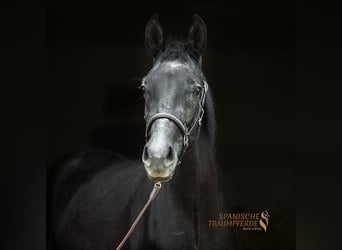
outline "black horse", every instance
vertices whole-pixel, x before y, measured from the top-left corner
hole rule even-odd
[[[115,249],[127,231],[146,201],[153,186],[153,182],[159,181],[164,182],[160,193],[151,205],[123,249],[235,249],[234,237],[231,229],[210,227],[207,220],[218,219],[218,213],[228,211],[223,192],[222,176],[215,162],[214,145],[215,119],[211,94],[201,67],[201,56],[206,46],[207,36],[206,25],[200,17],[195,15],[186,41],[164,38],[157,14],[148,22],[145,35],[145,43],[154,60],[154,66],[143,79],[141,86],[145,100],[146,142],[142,155],[142,162],[130,160],[111,152],[101,151],[89,151],[73,154],[58,163],[58,173],[54,177],[54,186],[52,192],[52,213],[53,237],[57,249]]]

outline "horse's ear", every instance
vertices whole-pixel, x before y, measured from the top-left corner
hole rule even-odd
[[[155,57],[159,50],[163,42],[163,32],[159,22],[159,16],[160,15],[156,14],[155,15],[151,17],[151,18],[147,24],[145,32],[145,45],[147,49],[153,57]]]
[[[206,47],[207,41],[207,30],[206,25],[202,18],[197,15],[193,15],[193,22],[190,28],[188,36],[188,41],[192,47],[193,50],[198,57],[200,57],[204,51]]]

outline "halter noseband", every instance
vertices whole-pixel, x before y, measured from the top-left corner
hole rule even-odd
[[[185,153],[189,146],[189,138],[197,126],[201,127],[202,123],[202,119],[204,114],[204,107],[205,99],[208,88],[206,81],[203,81],[203,86],[199,102],[199,108],[196,115],[194,116],[195,118],[190,128],[186,127],[186,123],[184,123],[179,119],[175,116],[171,114],[162,112],[154,115],[150,118],[146,125],[145,136],[145,137],[147,141],[149,131],[154,121],[161,118],[165,118],[170,120],[176,124],[177,126],[181,131],[183,135],[183,148],[181,156]]]

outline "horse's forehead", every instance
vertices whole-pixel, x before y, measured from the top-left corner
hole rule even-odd
[[[192,66],[188,63],[177,61],[167,61],[163,62],[157,62],[153,67],[151,71],[152,73],[159,74],[164,74],[175,73],[184,74],[193,72],[193,70]]]
[[[168,62],[163,62],[161,65],[162,68],[166,69],[175,70],[186,69],[190,69],[190,66],[189,65],[182,62],[176,61],[166,61]]]

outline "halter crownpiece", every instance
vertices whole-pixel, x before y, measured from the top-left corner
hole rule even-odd
[[[187,126],[186,127],[186,123],[184,123],[174,115],[167,113],[161,112],[154,115],[150,118],[146,125],[145,134],[145,138],[147,141],[149,132],[154,121],[161,118],[165,118],[170,120],[176,124],[177,126],[181,131],[183,135],[183,148],[181,156],[184,154],[189,146],[189,138],[192,133],[197,126],[201,127],[204,113],[204,107],[206,94],[208,89],[208,85],[206,81],[203,81],[203,86],[199,102],[199,108],[197,112],[197,113],[192,120],[194,120],[189,130]]]

